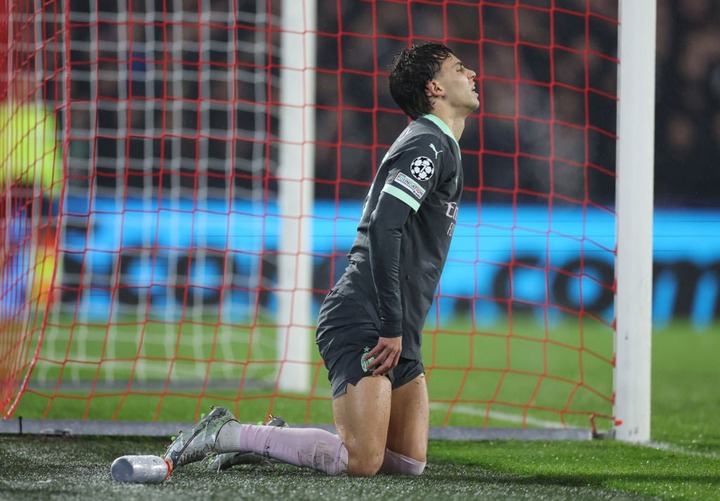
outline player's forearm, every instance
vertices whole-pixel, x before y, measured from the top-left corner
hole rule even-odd
[[[391,197],[386,198],[390,200],[383,200],[378,206],[371,219],[369,227],[370,257],[371,269],[379,304],[381,321],[381,330],[380,335],[384,337],[397,337],[402,335],[402,308],[400,278],[400,254],[402,239],[402,228],[409,211],[403,203],[396,200]]]
[[[402,304],[400,298],[399,273],[399,259],[393,257],[399,256],[401,231],[384,229],[370,226],[371,235],[370,256],[373,279],[377,293],[381,320],[381,337],[396,337],[402,335]]]

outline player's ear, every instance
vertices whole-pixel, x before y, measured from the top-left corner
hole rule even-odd
[[[438,81],[434,79],[431,80],[426,83],[426,92],[429,97],[440,97],[444,94],[444,90]]]

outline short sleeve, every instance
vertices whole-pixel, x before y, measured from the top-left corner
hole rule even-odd
[[[427,134],[414,137],[407,142],[403,147],[398,149],[397,154],[387,160],[390,164],[385,184],[382,191],[400,200],[410,206],[416,213],[427,196],[434,191],[440,178],[443,165],[443,147],[436,136]]]

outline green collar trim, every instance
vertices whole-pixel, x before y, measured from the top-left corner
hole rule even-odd
[[[419,118],[424,118],[429,120],[438,126],[447,136],[451,138],[454,143],[459,147],[459,145],[452,132],[448,125],[444,121],[438,117],[432,114],[425,114]]]

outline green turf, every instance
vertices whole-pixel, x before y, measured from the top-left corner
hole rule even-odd
[[[720,326],[716,325],[702,333],[696,333],[689,325],[677,324],[669,328],[658,331],[653,337],[652,404],[652,439],[661,442],[670,442],[694,451],[720,453],[720,429],[717,425],[720,414],[720,392],[718,388],[720,381]]]
[[[317,473],[288,466],[270,468],[240,467],[221,474],[211,474],[194,465],[178,470],[168,483],[157,486],[127,485],[114,482],[109,475],[109,465],[119,455],[162,452],[166,441],[155,439],[121,439],[78,437],[69,438],[0,436],[0,499],[153,499],[173,497],[201,499],[384,499],[671,499],[708,500],[720,498],[720,432],[715,424],[720,413],[719,380],[720,328],[696,334],[688,325],[677,324],[654,333],[653,342],[652,439],[661,443],[651,447],[629,445],[610,440],[570,443],[496,441],[490,442],[430,442],[428,469],[421,478],[411,479],[382,476],[369,479],[329,478]]]
[[[330,423],[328,376],[313,345],[311,379],[315,382],[311,396],[278,392],[275,386],[277,365],[275,330],[266,320],[254,325],[216,325],[217,319],[198,319],[194,322],[143,322],[128,320],[107,325],[78,325],[68,318],[58,318],[47,328],[30,386],[20,400],[15,414],[30,418],[73,418],[181,421],[192,421],[214,404],[227,405],[244,421],[255,421],[271,411],[295,422]],[[533,319],[516,316],[510,321],[489,327],[473,326],[465,319],[444,324],[442,331],[426,330],[423,345],[431,402],[431,424],[435,426],[488,426],[515,427],[524,419],[527,426],[566,425],[590,428],[589,415],[611,415],[612,384],[612,332],[608,326],[590,319],[553,321],[547,328]],[[600,428],[608,429],[611,423],[609,419],[598,422]],[[209,385],[203,389],[200,384],[207,379]]]
[[[0,499],[166,499],[176,497],[182,499],[295,499],[300,500],[335,499],[528,499],[539,500],[572,499],[715,499],[720,489],[720,460],[681,454],[675,454],[613,442],[554,443],[488,442],[431,442],[427,471],[419,478],[401,478],[381,475],[373,478],[333,478],[308,470],[282,465],[272,467],[242,466],[220,473],[206,471],[201,465],[191,465],[175,472],[167,483],[160,485],[119,484],[111,479],[108,466],[120,454],[156,454],[162,450],[163,442],[153,439],[2,437],[0,443]]]

